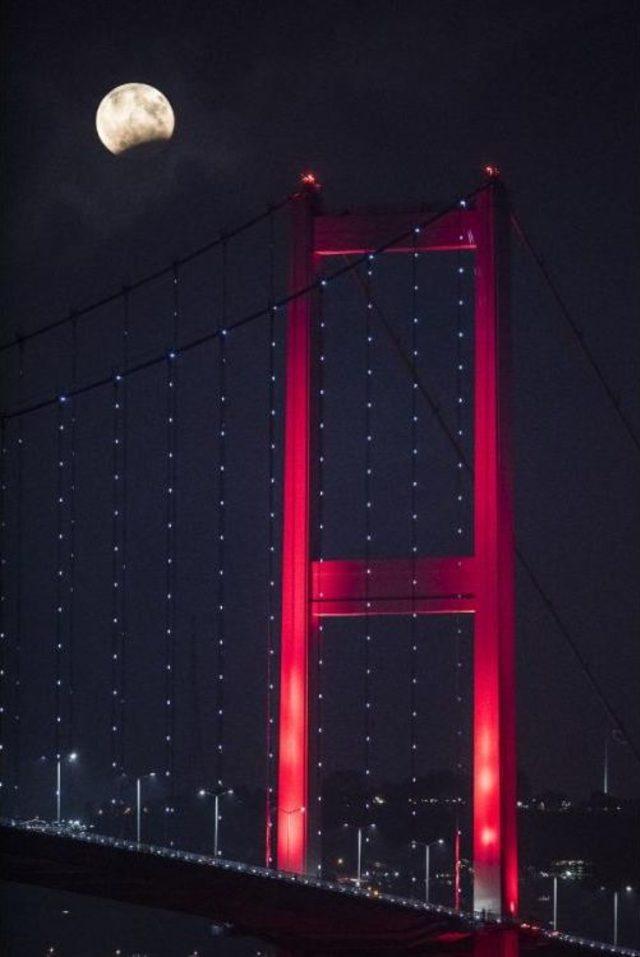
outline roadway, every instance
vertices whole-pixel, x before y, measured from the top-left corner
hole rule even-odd
[[[39,886],[204,917],[228,933],[258,938],[283,953],[309,956],[420,954],[446,955],[465,954],[511,957],[536,950],[549,957],[603,953],[640,957],[640,952],[596,943],[519,924],[506,925],[439,906],[347,886],[184,851],[111,838],[88,831],[63,833],[54,825],[33,827],[21,821],[0,820],[0,858],[3,880]]]

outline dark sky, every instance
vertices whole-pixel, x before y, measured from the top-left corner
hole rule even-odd
[[[227,2],[131,3],[9,3],[6,17],[3,340],[38,327],[169,262],[291,192],[301,170],[312,167],[323,181],[326,206],[411,205],[447,200],[476,186],[485,162],[500,166],[515,204],[636,429],[640,428],[637,310],[637,8],[627,2],[325,2],[317,4]],[[515,417],[518,538],[605,690],[639,740],[638,456],[522,251],[514,254]],[[520,761],[536,788],[557,787],[583,794],[599,786],[607,720],[548,615],[524,579],[518,587]],[[234,341],[237,422],[232,423],[230,509],[237,508],[238,545],[230,544],[227,559],[235,575],[237,644],[229,650],[230,773],[238,778],[256,775],[263,709],[254,633],[265,603],[251,591],[265,569],[246,570],[243,557],[250,544],[265,555],[264,500],[254,493],[266,469],[259,421],[267,397],[250,386],[265,374],[264,331]],[[195,359],[181,380],[182,495],[180,625],[181,732],[186,767],[196,761],[193,729],[204,724],[205,752],[214,745],[209,640],[214,594],[209,578],[216,517],[207,482],[214,353]],[[144,677],[162,612],[162,536],[164,429],[153,410],[164,401],[162,370],[130,387],[142,411],[130,420],[131,612],[139,639],[129,682],[142,696],[129,719],[132,770],[162,748],[162,673]],[[77,673],[89,676],[76,705],[85,737],[108,744],[107,712],[94,706],[108,658],[110,434],[109,397],[92,394],[79,411],[79,588]],[[35,422],[26,454],[30,517],[26,524],[31,602],[23,638],[34,666],[26,682],[25,762],[51,750],[52,620],[55,513],[51,506],[55,464],[53,412]],[[100,99],[113,86],[134,80],[151,83],[168,95],[177,116],[176,137],[158,156],[113,158],[96,139],[93,116]],[[63,333],[27,350],[22,397],[7,364],[7,407],[67,388],[70,374],[69,338]],[[443,624],[428,624],[435,651],[423,653],[425,719],[451,727],[451,646]],[[84,323],[79,338],[79,380],[89,382],[117,364],[119,305]],[[183,337],[206,329],[219,304],[218,266],[208,261],[183,279]],[[265,234],[235,261],[231,315],[266,299]],[[166,343],[170,289],[160,284],[135,302],[140,331],[133,355],[148,356]],[[355,631],[343,663],[328,656],[346,703],[347,727],[360,721],[356,691],[361,675]],[[640,777],[626,746],[616,745],[613,759],[616,788],[637,795]],[[398,776],[390,700],[382,706],[379,764]],[[358,740],[335,747],[334,766],[359,762]],[[89,778],[108,792],[106,767],[94,744]],[[427,282],[442,313],[453,294],[450,276],[438,290],[435,274]],[[379,634],[380,674],[395,639],[385,624]],[[356,402],[348,367],[334,384]],[[433,753],[433,764],[447,764],[446,731]],[[328,705],[336,735],[343,734],[338,702]],[[337,514],[349,515],[350,493],[342,489]],[[436,383],[446,378],[448,358],[432,371]],[[349,450],[349,436],[343,433],[335,455]],[[197,703],[189,693],[199,668]],[[93,750],[79,730],[78,750]],[[250,715],[242,703],[254,696],[257,703]],[[26,774],[36,794],[37,771]]]

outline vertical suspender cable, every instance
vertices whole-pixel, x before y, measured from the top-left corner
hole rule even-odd
[[[174,264],[172,276],[171,344],[167,356],[167,395],[166,418],[167,422],[166,507],[165,631],[166,637],[165,710],[165,776],[169,783],[168,803],[165,809],[167,832],[171,834],[169,844],[173,845],[173,830],[169,831],[169,821],[174,812],[175,786],[175,703],[176,681],[175,675],[176,659],[176,506],[177,366],[177,347],[179,312],[179,279],[178,268]]]
[[[70,402],[68,482],[68,539],[67,543],[68,593],[67,677],[66,675],[68,712],[66,743],[68,750],[74,749],[76,732],[75,721],[75,682],[76,596],[76,537],[77,497],[77,405],[75,395]],[[72,323],[72,367],[71,374],[72,390],[77,386],[77,362],[78,358],[77,323],[74,316]]]
[[[455,358],[455,418],[456,441],[459,446],[463,446],[465,421],[464,388],[465,358],[463,321],[465,303],[463,293],[463,278],[465,270],[461,253],[458,249],[456,269],[457,280],[456,287]],[[463,762],[462,757],[463,727],[463,700],[462,691],[464,636],[462,615],[455,615],[454,620],[455,634],[454,653],[455,657],[454,666],[454,704],[456,716],[454,749],[455,763],[455,779],[459,789],[462,785]],[[453,842],[454,858],[453,869],[453,902],[455,910],[461,907],[461,825],[460,816],[462,796],[458,793],[455,808]],[[464,530],[463,523],[465,478],[464,463],[459,456],[456,461],[456,479],[455,483],[456,505],[456,532],[458,543],[456,551],[459,556],[462,549]]]
[[[410,683],[409,694],[410,754],[409,758],[410,770],[409,804],[410,810],[410,830],[412,841],[416,838],[415,830],[417,811],[417,729],[418,709],[417,705],[418,661],[416,596],[418,540],[418,429],[417,384],[412,376],[410,383],[411,392],[410,451],[410,528],[412,612],[410,622]],[[418,335],[419,325],[418,302],[418,270],[419,254],[416,247],[421,228],[415,227],[413,234],[413,248],[411,260],[410,347],[412,364],[416,367],[418,359]]]
[[[128,532],[128,381],[125,375],[120,385],[120,472],[121,476],[120,489],[120,512],[119,569],[120,595],[120,605],[119,609],[120,625],[119,660],[120,670],[119,681],[120,697],[119,701],[120,749],[117,761],[123,774],[127,766],[127,753],[126,722],[128,707],[127,669],[128,647],[128,605],[127,582]],[[121,339],[122,367],[124,371],[128,368],[129,354],[130,293],[125,288],[123,296],[123,306]]]
[[[218,788],[223,787],[224,763],[223,743],[224,733],[224,680],[225,658],[225,543],[226,522],[225,517],[227,425],[227,369],[226,338],[228,281],[227,270],[227,242],[223,241],[221,248],[222,269],[221,286],[222,292],[218,344],[218,489],[218,572],[217,595],[217,744],[216,779]]]
[[[113,468],[112,491],[113,500],[112,529],[112,697],[112,750],[111,765],[113,774],[120,776],[125,772],[125,714],[126,690],[125,686],[126,664],[126,601],[125,578],[126,561],[125,546],[127,501],[126,450],[127,381],[122,372],[117,371],[114,376],[113,391],[113,411],[112,460]],[[120,368],[126,371],[128,360],[128,345],[129,295],[126,289],[123,296]]]
[[[65,631],[65,592],[64,543],[65,489],[65,421],[66,396],[61,395],[57,405],[56,428],[56,480],[55,525],[56,548],[55,555],[55,619],[54,642],[54,721],[53,750],[56,762],[60,762],[62,757],[62,744],[66,730],[63,725],[62,704],[63,662]]]
[[[18,417],[17,451],[17,530],[16,607],[15,626],[14,687],[15,691],[13,712],[15,725],[14,776],[16,796],[19,802],[23,777],[22,760],[22,699],[23,620],[24,564],[24,424],[23,417]],[[19,398],[22,403],[24,379],[24,345],[21,340],[19,348]]]
[[[112,526],[111,549],[111,677],[110,700],[111,756],[110,760],[112,784],[119,772],[119,735],[120,731],[119,720],[121,688],[119,684],[120,674],[120,606],[121,600],[120,577],[120,560],[121,490],[120,457],[121,388],[122,376],[120,372],[116,371],[113,378],[112,395],[112,425],[111,448],[112,472]]]
[[[372,349],[373,345],[372,318],[373,303],[372,296],[372,282],[374,257],[371,253],[368,258],[365,283],[366,291],[366,298],[364,322],[365,342],[364,437],[364,481],[365,503],[364,520],[365,542],[365,567],[364,668],[364,755],[365,791],[364,800],[365,824],[370,825],[371,795],[372,713],[372,682],[370,592],[372,571],[371,564],[372,524],[372,480],[373,476],[372,455],[372,412],[373,408],[372,391]]]
[[[317,465],[317,559],[320,564],[324,561],[324,548],[325,444],[324,440],[325,420],[325,372],[326,355],[325,350],[325,326],[324,287],[321,283],[318,289],[317,302],[317,317],[318,329],[317,338],[319,359],[317,388],[318,392],[316,399],[318,428],[317,445],[318,460]],[[319,878],[322,873],[323,799],[323,729],[324,713],[323,702],[324,690],[323,677],[324,629],[323,618],[319,617],[315,623],[315,657],[316,719],[316,780],[315,784],[318,856],[315,872]]]
[[[266,699],[266,753],[267,757],[265,802],[266,802],[265,865],[270,868],[274,861],[273,837],[274,831],[275,757],[275,652],[275,581],[276,571],[275,548],[276,488],[276,353],[275,260],[274,214],[272,210],[268,220],[269,228],[269,314],[268,331],[268,483],[267,496],[268,500],[267,565],[268,586],[267,591],[267,646],[266,669],[267,684]]]

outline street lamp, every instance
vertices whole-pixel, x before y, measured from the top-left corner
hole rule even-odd
[[[375,829],[376,825],[373,823],[366,826],[357,826],[357,875],[356,880],[357,886],[361,886],[362,872],[363,844],[363,832],[369,829]],[[344,828],[350,828],[349,824],[345,823]],[[364,839],[368,842],[368,837]]]
[[[430,850],[432,846],[442,846],[446,842],[441,838],[428,842],[422,842],[412,841],[412,848],[419,846],[424,847],[425,853],[425,876],[424,880],[425,896],[425,903],[429,904],[430,894]]]
[[[620,894],[619,890],[615,890],[613,897],[613,940],[612,942],[614,946],[618,946],[619,926],[619,896]],[[633,893],[633,887],[627,884],[624,889],[627,894]]]
[[[219,824],[220,820],[219,807],[219,799],[223,796],[233,796],[233,789],[225,789],[213,791],[202,788],[198,792],[198,796],[202,798],[209,797],[214,797],[214,857],[218,857],[220,853],[219,850]]]
[[[137,776],[136,781],[136,841],[139,846],[141,842],[142,806],[142,781],[146,778],[155,778],[157,772],[153,771]]]
[[[558,927],[558,875],[553,875],[553,902],[552,925],[552,930],[557,931]]]
[[[61,822],[61,811],[62,789],[62,766],[64,758],[58,753],[56,763],[56,820],[59,825]],[[68,763],[72,764],[76,762],[78,758],[78,752],[72,751],[65,756]]]

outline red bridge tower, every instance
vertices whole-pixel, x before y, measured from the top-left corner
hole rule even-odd
[[[291,302],[287,315],[280,712],[279,721],[277,860],[279,868],[304,874],[309,864],[309,770],[310,656],[322,616],[361,616],[366,613],[391,615],[468,613],[474,615],[473,822],[474,909],[505,915],[516,914],[518,903],[516,802],[514,650],[514,546],[510,428],[510,355],[507,304],[507,257],[508,225],[505,190],[499,179],[492,179],[464,208],[444,214],[422,229],[414,242],[413,227],[425,219],[425,214],[356,213],[336,216],[321,212],[316,181],[307,176],[294,202],[291,291],[301,290],[315,282],[318,259],[325,256],[373,252],[394,235],[408,237],[385,250],[389,253],[470,250],[475,252],[474,381],[474,552],[463,556],[370,560],[371,575],[365,588],[365,560],[315,560],[312,551],[312,439],[315,434],[313,380],[315,357],[312,330],[312,295],[300,296]]]

